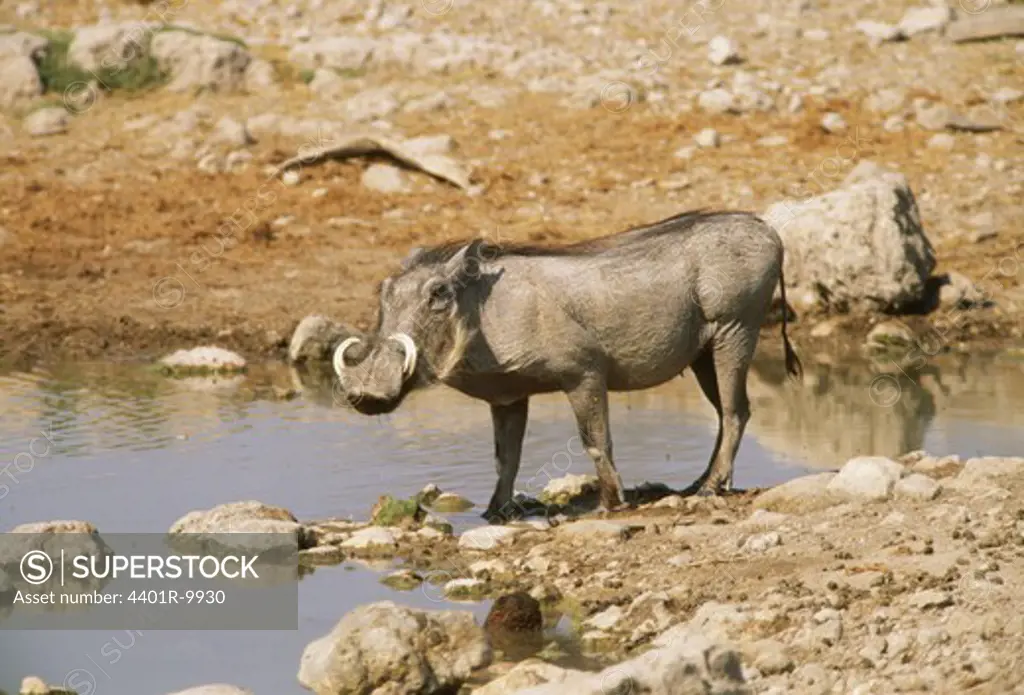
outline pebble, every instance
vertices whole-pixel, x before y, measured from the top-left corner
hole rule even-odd
[[[23,125],[28,134],[35,137],[44,137],[66,133],[71,119],[64,108],[50,107],[36,110],[26,117]]]
[[[956,137],[948,133],[936,133],[927,140],[927,146],[932,149],[946,150],[946,151],[954,149],[956,142]]]
[[[918,592],[911,597],[910,601],[910,605],[920,610],[926,610],[943,608],[954,604],[952,596],[947,592],[936,590],[926,590]]]
[[[710,128],[705,128],[698,133],[694,138],[695,143],[702,148],[716,148],[720,146],[721,141],[721,137],[717,130]]]
[[[712,64],[720,66],[738,63],[742,61],[737,45],[730,38],[720,35],[712,38],[708,45],[708,56],[709,60]]]
[[[934,479],[919,473],[913,473],[901,479],[894,485],[894,493],[896,497],[920,501],[931,501],[939,495],[941,487]]]
[[[824,130],[829,133],[838,133],[847,130],[848,124],[841,114],[834,112],[830,112],[825,114],[822,120],[821,125]]]
[[[409,190],[404,173],[397,167],[389,164],[375,163],[366,169],[361,178],[361,182],[365,187],[378,192],[391,194],[396,193],[404,193]]]
[[[282,183],[287,186],[295,186],[299,184],[300,180],[300,175],[298,171],[292,168],[291,170],[284,172],[281,176]]]
[[[779,533],[775,532],[770,532],[759,534],[748,537],[743,543],[742,550],[753,553],[763,553],[772,548],[782,545],[782,539]]]

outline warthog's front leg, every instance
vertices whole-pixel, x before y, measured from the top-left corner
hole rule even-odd
[[[520,466],[523,439],[525,434],[528,416],[528,399],[508,405],[492,405],[491,409],[495,448],[495,460],[498,479],[495,491],[484,515],[491,523],[501,523],[522,514],[513,500],[514,486]]]
[[[621,507],[625,504],[622,482],[614,464],[612,454],[612,443],[609,424],[608,392],[603,380],[591,379],[566,392],[575,414],[582,443],[595,463],[599,480],[601,505],[609,511]]]

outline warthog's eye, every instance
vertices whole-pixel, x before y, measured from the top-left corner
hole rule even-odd
[[[428,300],[431,310],[438,311],[446,309],[451,303],[454,298],[454,293],[452,288],[447,282],[434,282],[427,288]]]

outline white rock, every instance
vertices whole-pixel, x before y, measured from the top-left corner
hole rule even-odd
[[[697,104],[700,109],[712,114],[731,113],[739,112],[736,99],[732,93],[724,89],[718,88],[701,92],[698,98]]]
[[[869,20],[862,20],[855,23],[855,28],[874,42],[879,43],[884,42],[897,41],[906,38],[900,28],[886,23]]]
[[[479,579],[471,578],[459,578],[447,582],[444,586],[444,595],[450,598],[473,598],[478,597],[487,587],[487,583]]]
[[[516,537],[526,529],[517,527],[491,525],[474,528],[463,533],[459,538],[459,547],[466,550],[487,551],[512,543]]]
[[[189,91],[204,89],[220,92],[239,90],[244,87],[246,71],[252,58],[247,49],[234,42],[184,31],[163,31],[152,37],[151,52],[158,65],[171,76],[167,89],[171,91]]]
[[[845,131],[848,127],[848,124],[841,114],[834,112],[828,112],[822,117],[821,126],[827,133],[837,133]]]
[[[786,201],[774,204],[762,216],[777,229],[785,245],[785,277],[793,292],[823,292],[822,301],[828,301],[833,308],[855,307],[898,312],[924,299],[926,284],[936,264],[933,248],[922,227],[915,199],[905,178],[898,174],[890,174],[875,179],[863,181],[827,194],[802,201]]]
[[[341,548],[358,549],[366,549],[392,547],[397,547],[398,543],[398,539],[395,533],[388,528],[371,526],[357,531],[349,538],[341,544]]]
[[[42,137],[66,133],[71,119],[65,109],[54,107],[38,109],[25,118],[23,125],[26,131],[31,135],[37,137]]]
[[[821,509],[832,506],[833,501],[827,487],[835,477],[835,473],[823,473],[797,478],[767,490],[754,499],[754,506],[759,509],[777,512],[794,513],[799,513]]]
[[[753,535],[747,538],[742,545],[742,549],[747,552],[754,553],[763,553],[772,548],[782,544],[782,538],[778,532],[770,532],[766,533]]]
[[[366,67],[377,45],[376,41],[370,38],[354,36],[337,36],[312,41],[294,46],[289,55],[291,62],[308,69],[322,67],[345,71],[359,71]]]
[[[604,540],[623,541],[629,537],[630,529],[629,525],[623,523],[605,520],[587,519],[579,521],[575,521],[561,525],[557,530],[559,535],[587,540]]]
[[[569,504],[578,498],[593,494],[598,490],[598,480],[595,475],[581,474],[571,474],[550,480],[539,495],[540,501],[550,504]]]
[[[898,111],[903,108],[906,101],[906,92],[900,88],[885,88],[874,92],[865,100],[864,104],[867,109],[875,113],[888,114]]]
[[[907,9],[899,23],[899,29],[904,35],[911,37],[921,33],[942,31],[948,25],[952,18],[952,12],[948,6],[935,5]]]
[[[78,28],[68,49],[68,61],[92,73],[102,70],[120,71],[131,64],[147,57],[147,53],[154,26],[144,22],[127,22],[123,23],[101,24]]]
[[[968,459],[957,477],[958,482],[973,482],[993,478],[999,478],[1024,472],[1024,458],[998,457],[991,456],[989,457],[979,457]]]
[[[185,349],[179,350],[161,359],[160,364],[173,370],[190,371],[221,371],[230,372],[243,370],[246,366],[246,360],[238,354],[225,349],[213,346],[204,346],[191,349]]]
[[[43,87],[34,62],[31,58],[20,56],[8,56],[0,55],[0,108],[9,108],[17,104],[32,100],[43,93]]]
[[[246,68],[244,76],[244,90],[250,94],[273,93],[277,91],[277,77],[276,72],[273,66],[269,61],[262,59],[252,59]]]
[[[364,172],[361,178],[362,184],[369,189],[383,193],[391,194],[408,192],[409,188],[404,174],[398,167],[388,164],[376,163],[369,166]]]
[[[399,103],[392,89],[387,87],[364,90],[346,100],[344,104],[344,110],[348,119],[355,122],[366,122],[387,117],[396,112],[399,107]]]
[[[170,695],[253,695],[251,690],[227,684],[209,684],[190,688],[173,693]]]
[[[298,171],[294,169],[292,169],[285,172],[281,175],[281,180],[284,185],[289,186],[294,186],[299,184],[300,180],[300,175]]]
[[[710,62],[715,65],[723,65],[739,63],[741,59],[737,45],[727,37],[719,35],[714,37],[708,44],[708,57]]]
[[[451,611],[422,611],[399,606],[391,602],[382,602],[358,607],[343,617],[329,634],[309,644],[303,653],[297,679],[302,686],[321,695],[347,693],[387,693],[398,695],[432,692],[456,692],[473,671],[490,664],[492,653],[485,634],[476,624],[472,613]]]
[[[888,458],[877,456],[866,456],[852,459],[847,462],[828,486],[829,491],[847,498],[872,501],[889,499],[896,483],[904,473],[904,467]]]
[[[220,143],[238,147],[248,146],[255,143],[255,140],[248,131],[245,124],[228,116],[224,116],[216,123],[208,141],[214,143]]]
[[[705,128],[698,133],[694,138],[695,143],[702,148],[715,148],[720,145],[721,139],[718,131],[712,128]]]
[[[604,631],[612,630],[620,623],[624,616],[624,612],[622,608],[618,606],[611,606],[603,611],[590,617],[583,622],[585,626]]]
[[[932,135],[927,142],[927,147],[934,149],[944,150],[948,151],[954,149],[956,144],[956,139],[952,134],[946,133],[937,133]]]
[[[913,473],[900,480],[895,484],[894,491],[895,497],[923,501],[929,501],[935,499],[939,494],[941,490],[941,486],[936,481],[929,477],[919,473]]]

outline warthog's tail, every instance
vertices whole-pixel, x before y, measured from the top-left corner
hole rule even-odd
[[[791,377],[796,378],[802,377],[803,372],[802,365],[791,344],[787,334],[787,316],[789,311],[789,307],[786,298],[784,275],[780,265],[780,276],[779,280],[780,288],[780,294],[782,302],[782,335],[784,346],[786,370]]]

